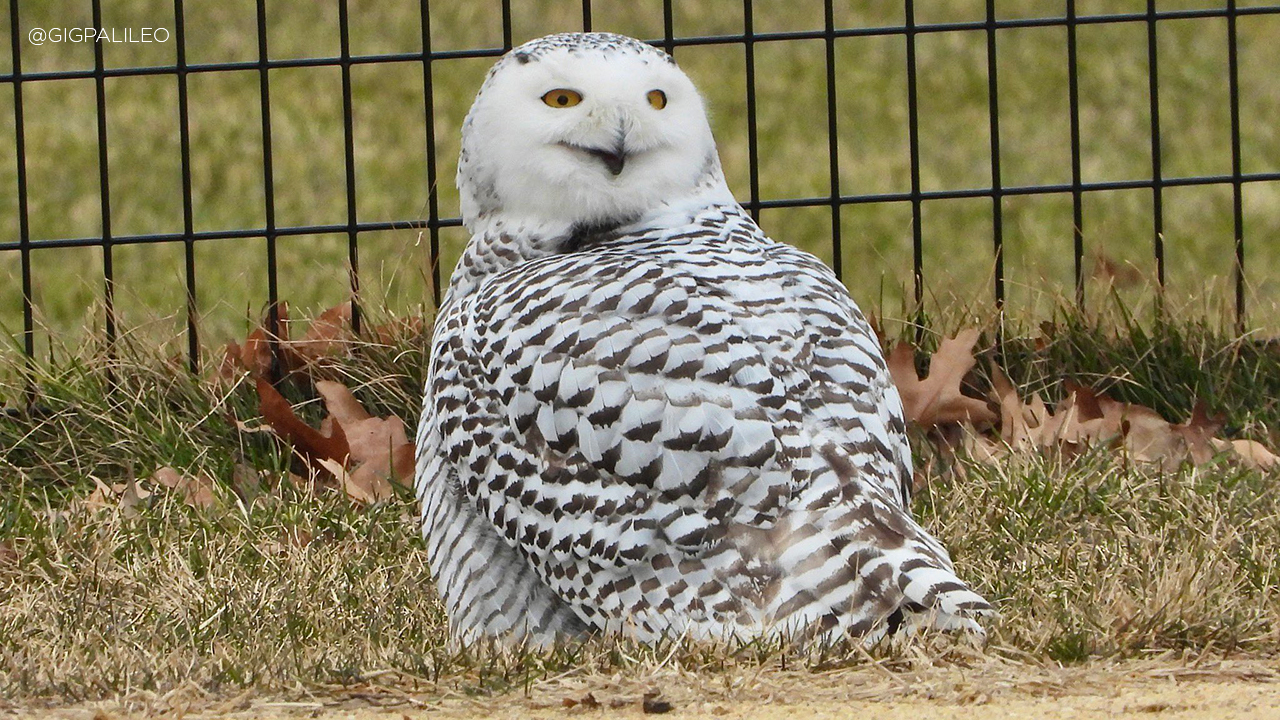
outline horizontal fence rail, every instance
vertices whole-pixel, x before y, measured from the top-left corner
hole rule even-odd
[[[752,213],[781,208],[829,208],[832,232],[831,253],[837,274],[842,268],[841,212],[847,206],[886,203],[911,205],[912,287],[916,308],[922,307],[925,275],[922,206],[938,200],[989,199],[992,212],[993,302],[1005,303],[1004,244],[1005,200],[1018,196],[1069,195],[1072,202],[1075,300],[1082,308],[1085,301],[1084,197],[1090,193],[1123,190],[1150,191],[1152,204],[1151,249],[1160,286],[1165,281],[1164,198],[1166,189],[1201,186],[1230,186],[1234,224],[1234,309],[1236,324],[1244,328],[1246,263],[1243,188],[1251,183],[1280,182],[1280,168],[1253,173],[1242,171],[1237,22],[1242,18],[1280,15],[1280,4],[1240,6],[1233,0],[1215,8],[1162,10],[1155,0],[1147,0],[1144,12],[1079,15],[1076,0],[1064,0],[1061,15],[1029,18],[999,18],[995,0],[987,0],[985,20],[919,24],[914,1],[903,2],[903,24],[869,27],[837,27],[833,0],[825,0],[822,29],[778,32],[755,32],[752,0],[742,1],[742,33],[676,36],[672,0],[662,2],[663,36],[646,40],[678,56],[683,47],[741,45],[745,64],[749,196],[742,203]],[[441,216],[437,193],[437,141],[435,125],[435,68],[442,62],[499,57],[514,44],[511,0],[500,0],[503,46],[444,50],[432,49],[430,1],[420,0],[421,52],[352,55],[349,0],[337,0],[340,53],[332,57],[272,58],[266,0],[256,1],[256,60],[192,63],[187,58],[188,33],[184,0],[173,0],[173,63],[138,67],[104,67],[102,43],[95,43],[93,68],[30,72],[23,69],[24,48],[28,46],[20,0],[9,0],[11,72],[0,73],[0,85],[12,91],[17,195],[16,237],[0,238],[0,252],[20,254],[22,293],[22,350],[29,359],[36,354],[31,253],[42,249],[101,247],[107,342],[116,341],[114,248],[168,242],[182,246],[185,260],[187,350],[191,369],[197,371],[200,354],[197,321],[195,248],[198,244],[231,239],[264,239],[268,322],[274,335],[278,321],[277,239],[329,233],[347,238],[350,293],[360,297],[360,237],[366,233],[407,229],[422,230],[428,243],[434,301],[439,302],[440,229],[461,226],[460,218]],[[24,122],[24,90],[40,83],[77,79],[94,82],[102,232],[98,236],[34,238],[30,226],[30,193]],[[201,74],[256,71],[261,115],[264,222],[260,226],[197,230],[194,222],[188,80]],[[180,151],[182,224],[171,231],[137,234],[112,232],[111,218],[112,188],[108,148],[107,79],[148,76],[171,77],[176,85]],[[341,78],[346,222],[288,225],[277,222],[273,174],[272,80],[278,70],[337,67]],[[392,63],[420,68],[426,123],[422,150],[426,157],[426,216],[376,222],[359,219],[351,69]],[[925,190],[921,178],[917,41],[921,36],[951,32],[985,33],[991,182],[986,186]],[[810,197],[761,197],[756,117],[756,52],[759,45],[820,40],[824,47],[829,193]],[[1158,31],[1163,22],[1217,18],[1226,22],[1230,123],[1231,173],[1170,177],[1162,166]],[[1148,66],[1151,164],[1149,177],[1106,181],[1085,181],[1081,170],[1078,28],[1121,24],[1145,28]],[[905,43],[909,191],[855,194],[841,191],[838,145],[840,83],[836,72],[836,42],[844,38],[897,37]],[[1070,183],[1005,184],[1001,165],[1000,78],[997,70],[1002,32],[1030,28],[1065,28],[1070,132]],[[591,0],[582,0],[582,30],[593,29]],[[90,0],[94,29],[103,28],[101,0]],[[360,332],[359,302],[354,302],[352,324]]]

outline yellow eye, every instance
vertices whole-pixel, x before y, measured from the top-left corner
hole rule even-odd
[[[575,106],[582,102],[583,98],[581,94],[573,90],[567,89],[555,89],[548,92],[542,96],[543,102],[547,105],[554,108],[566,108]]]
[[[652,90],[647,93],[647,98],[650,105],[654,108],[660,110],[664,108],[667,104],[667,98],[664,92],[660,90]]]

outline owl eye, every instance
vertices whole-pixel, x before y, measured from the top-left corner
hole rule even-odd
[[[663,91],[654,89],[648,92],[646,96],[650,105],[654,108],[660,110],[666,107],[667,103],[667,97]]]
[[[543,102],[547,105],[554,108],[566,108],[575,106],[582,102],[583,98],[581,94],[573,90],[567,89],[553,89],[542,96]]]

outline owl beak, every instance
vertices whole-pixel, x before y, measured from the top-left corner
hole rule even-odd
[[[601,161],[611,174],[616,177],[623,171],[627,160],[631,157],[632,153],[628,152],[624,142],[620,141],[612,148],[593,148],[566,142],[558,143],[563,147],[576,151],[585,153]]]
[[[593,148],[585,150],[590,154],[603,162],[605,166],[613,176],[618,176],[624,168],[628,156],[625,150],[624,146],[620,145],[612,149],[603,149]]]

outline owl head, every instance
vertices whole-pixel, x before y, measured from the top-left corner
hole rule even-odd
[[[528,42],[507,53],[489,73],[465,120],[457,179],[464,222],[473,233],[486,218],[496,217],[554,227],[615,226],[638,220],[663,208],[704,196],[730,202],[702,99],[691,81],[665,52],[631,38],[607,33],[556,34]]]

